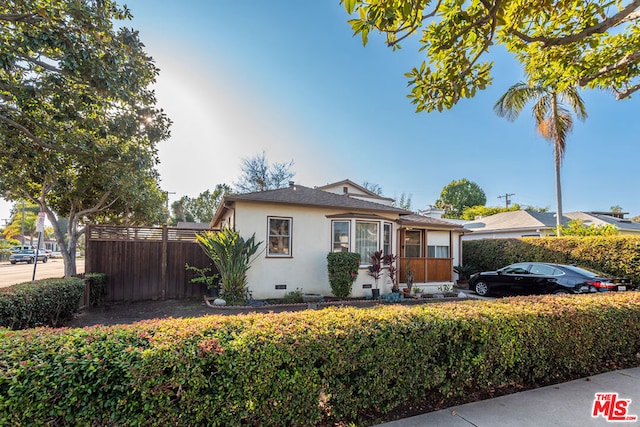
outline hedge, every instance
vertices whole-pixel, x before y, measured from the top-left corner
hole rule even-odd
[[[533,261],[572,264],[594,269],[608,274],[630,278],[635,283],[640,283],[640,236],[594,236],[574,237],[561,237],[526,238],[516,239],[491,239],[463,241],[463,258],[464,264],[473,266],[476,271],[483,271],[494,270],[516,262]]]
[[[84,293],[84,281],[79,278],[69,278],[67,279],[47,279],[19,284],[0,289],[0,327],[6,327],[14,329],[22,329],[40,326],[60,326],[66,320],[70,318],[77,312],[80,300]]]
[[[132,325],[70,329],[41,328],[22,331],[0,331],[0,418],[8,425],[163,425],[184,426],[269,425],[315,425],[362,420],[363,413],[386,413],[398,405],[432,396],[442,399],[517,385],[528,386],[557,382],[610,370],[610,366],[634,366],[640,349],[640,292],[571,296],[543,296],[411,306],[381,306],[372,309],[336,308],[314,311],[145,321]]]
[[[106,274],[102,273],[86,273],[84,276],[84,280],[88,283],[90,291],[89,304],[92,307],[100,304],[103,300],[106,293],[106,288],[107,278]]]

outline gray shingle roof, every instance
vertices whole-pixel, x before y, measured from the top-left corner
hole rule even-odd
[[[433,218],[415,214],[411,214],[409,215],[403,215],[396,221],[400,224],[405,226],[409,226],[413,225],[418,226],[426,226],[448,228],[458,228],[462,229],[463,226],[455,223],[444,220]]]
[[[465,225],[465,228],[478,232],[536,229],[553,229],[556,225],[556,214],[553,212],[540,212],[524,210],[504,212],[481,218]],[[630,222],[630,220],[620,219],[605,215],[582,212],[570,212],[563,215],[562,225],[567,225],[570,220],[582,220],[586,226],[610,224],[614,225],[621,231],[640,231],[640,224]]]
[[[411,214],[406,210],[382,204],[359,199],[345,195],[332,193],[295,184],[289,187],[278,189],[259,192],[240,194],[233,194],[225,197],[225,201],[230,202],[236,201],[263,202],[325,207],[330,208],[364,210],[376,212],[382,212],[402,214]]]

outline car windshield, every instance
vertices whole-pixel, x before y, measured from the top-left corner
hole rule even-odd
[[[569,265],[565,267],[567,268],[567,269],[579,274],[582,275],[589,277],[603,277],[606,276],[602,273],[597,271],[579,267],[575,266],[571,266]]]

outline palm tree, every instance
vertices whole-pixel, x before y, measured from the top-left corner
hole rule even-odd
[[[566,146],[566,139],[573,126],[573,120],[572,111],[581,121],[587,117],[585,106],[575,87],[570,87],[562,91],[558,91],[553,88],[533,85],[523,82],[519,82],[509,88],[505,94],[494,104],[494,110],[500,117],[504,117],[513,122],[529,102],[535,102],[532,112],[536,122],[536,128],[543,138],[553,143],[554,147],[556,191],[556,232],[559,237],[563,217],[560,175],[560,169]]]

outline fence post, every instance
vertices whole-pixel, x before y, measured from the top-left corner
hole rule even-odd
[[[168,229],[166,223],[162,229],[162,247],[161,270],[162,296],[162,299],[166,299],[166,297],[168,286],[167,263],[168,257]]]

